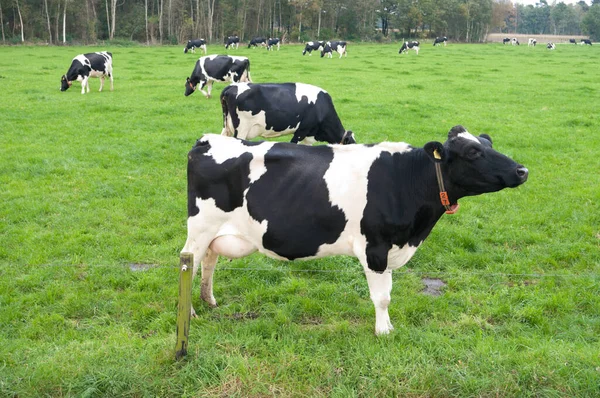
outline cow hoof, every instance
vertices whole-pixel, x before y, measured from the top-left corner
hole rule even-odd
[[[198,317],[193,307],[193,306],[191,307],[190,316],[192,318],[198,318]]]

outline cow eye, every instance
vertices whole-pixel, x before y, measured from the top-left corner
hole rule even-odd
[[[474,160],[480,157],[482,153],[482,152],[479,148],[473,147],[471,147],[467,152],[467,157],[472,160]]]

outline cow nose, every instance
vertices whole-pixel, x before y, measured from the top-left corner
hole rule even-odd
[[[517,173],[517,175],[522,182],[524,182],[527,180],[528,176],[528,169],[524,167],[520,166],[522,167],[518,167],[516,171]]]

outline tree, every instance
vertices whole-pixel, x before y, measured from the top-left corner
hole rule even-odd
[[[600,40],[600,4],[593,4],[583,18],[582,23],[582,30],[589,35],[591,39],[595,41]]]
[[[397,14],[398,7],[398,3],[393,0],[380,0],[379,8],[376,11],[377,15],[380,20],[381,24],[381,30],[383,35],[387,37],[388,36],[389,24],[390,20],[393,16]]]

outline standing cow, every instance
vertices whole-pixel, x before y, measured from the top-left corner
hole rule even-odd
[[[406,53],[408,53],[408,50],[414,50],[417,55],[418,55],[420,42],[416,41],[408,41],[404,42],[399,50],[399,54]]]
[[[197,62],[191,76],[187,78],[185,86],[185,96],[189,96],[196,90],[196,86],[200,83],[200,91],[208,98],[210,98],[214,81],[227,82],[251,82],[250,75],[250,63],[247,57],[220,55],[202,56]],[[208,85],[208,92],[203,91],[204,85]]]
[[[332,143],[350,144],[355,143],[353,132],[345,130],[337,114],[330,96],[326,91],[318,87],[302,83],[258,84],[238,83],[226,87],[221,94],[221,100],[224,120],[222,134],[243,139],[252,139],[260,136],[270,138],[293,133],[292,143],[312,144],[316,141],[322,141]]]
[[[509,38],[504,38],[503,41],[503,45],[507,44],[505,43],[510,43],[511,41],[511,39]]]
[[[81,94],[85,94],[86,90],[90,93],[89,82],[90,77],[100,78],[100,87],[99,91],[102,91],[105,77],[110,77],[110,90],[113,91],[113,78],[112,53],[104,51],[100,52],[90,53],[77,55],[72,61],[71,65],[66,74],[61,77],[61,91],[65,91],[71,86],[73,81],[80,81],[82,86]]]
[[[591,47],[592,43],[591,40],[587,39],[581,39],[581,43],[579,44],[584,45],[590,45]]]
[[[259,45],[263,46],[264,48],[267,44],[267,42],[265,38],[263,37],[256,37],[252,39],[251,40],[248,45],[248,48],[255,47],[256,47]]]
[[[195,48],[199,48],[203,50],[204,54],[208,53],[207,52],[207,43],[205,39],[199,39],[195,40],[189,40],[184,48],[184,53],[187,53],[189,50],[191,53],[195,53]]]
[[[281,40],[278,38],[269,38],[267,42],[267,50],[271,51],[273,50],[273,46],[276,46],[278,51],[280,50],[280,46]]]
[[[337,145],[305,146],[271,142],[249,142],[212,134],[203,136],[188,154],[187,185],[188,199],[187,240],[182,252],[193,253],[193,273],[195,277],[201,261],[201,299],[213,307],[217,305],[213,292],[213,274],[219,255],[231,258],[243,258],[257,251],[279,260],[311,259],[335,255],[345,255],[357,258],[364,270],[375,311],[375,334],[389,334],[393,329],[388,312],[392,287],[392,271],[407,263],[445,212],[454,211],[459,199],[519,186],[527,180],[529,170],[492,148],[491,138],[487,135],[473,136],[461,126],[454,126],[444,144],[433,140],[420,149],[404,143],[385,142],[380,144],[343,146]]]
[[[230,47],[237,49],[239,48],[239,37],[236,35],[234,36],[227,37],[225,44],[225,49],[227,49]]]
[[[334,51],[338,52],[340,59],[344,54],[347,58],[347,42],[343,41],[328,41],[321,52],[321,57],[328,56],[328,58],[332,58],[332,52]]]
[[[446,36],[442,37],[436,37],[434,41],[433,46],[435,46],[439,44],[443,43],[444,46],[446,46],[447,40],[448,40]]]
[[[310,57],[312,55],[312,51],[321,51],[324,47],[326,42],[322,41],[310,41],[308,42],[307,42],[304,49],[301,55],[305,55],[308,51]]]
[[[533,46],[535,47],[537,43],[537,40],[533,38],[529,38],[528,41],[528,46]]]

